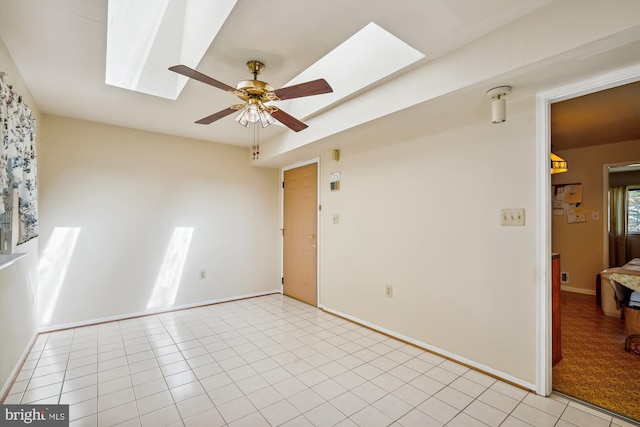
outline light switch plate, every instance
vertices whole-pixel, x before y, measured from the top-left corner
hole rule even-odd
[[[501,209],[501,226],[525,226],[525,209],[519,208],[513,208],[511,209]]]

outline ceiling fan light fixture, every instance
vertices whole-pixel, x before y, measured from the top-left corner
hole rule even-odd
[[[238,123],[244,127],[248,128],[250,124],[248,120],[248,105],[247,105],[241,109],[239,114],[237,115],[235,119]]]
[[[248,128],[252,124],[260,123],[264,129],[265,128],[276,121],[271,115],[268,110],[260,100],[253,98],[251,98],[245,106],[240,111],[235,120],[241,125]]]
[[[266,109],[267,108],[263,108],[260,112],[259,115],[261,124],[263,128],[265,128],[271,124],[275,123],[275,120],[271,115]]]
[[[256,102],[251,102],[248,107],[246,113],[248,122],[251,123],[257,123],[260,119],[260,107],[258,103]]]

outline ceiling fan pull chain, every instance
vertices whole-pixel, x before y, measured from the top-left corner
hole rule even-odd
[[[259,159],[259,127],[257,122],[255,123],[254,124],[254,141],[252,149],[253,151],[253,160],[255,160]]]

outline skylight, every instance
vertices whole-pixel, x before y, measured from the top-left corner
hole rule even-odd
[[[320,78],[325,78],[333,88],[333,93],[281,102],[276,104],[290,114],[301,119],[345,98],[370,85],[424,58],[424,54],[413,48],[376,24],[371,22],[285,85],[288,86]]]
[[[111,85],[158,96],[175,100],[185,85],[188,79],[175,73],[165,72],[171,65],[182,64],[195,68],[202,58],[238,0],[201,1],[197,0],[154,0],[136,1],[108,0],[107,51],[105,83]]]
[[[182,64],[196,68],[238,0],[203,1],[199,0],[156,0],[136,1],[108,0],[107,66],[105,82],[110,85],[175,100],[189,79],[176,73],[165,72],[171,65]],[[289,86],[324,77],[333,88],[333,93],[321,96],[278,102],[278,107],[298,118],[302,119],[331,105],[424,58],[423,54],[379,26],[371,22],[284,86]]]

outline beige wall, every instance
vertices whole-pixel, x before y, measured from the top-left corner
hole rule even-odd
[[[569,172],[552,175],[552,184],[582,183],[583,193],[583,205],[587,211],[586,222],[569,224],[566,216],[552,216],[552,250],[561,254],[561,271],[569,273],[569,283],[563,283],[564,289],[595,295],[595,275],[607,266],[604,256],[604,239],[606,235],[606,224],[604,220],[606,216],[603,183],[603,165],[627,162],[640,162],[640,140],[561,151],[556,152],[569,163]],[[592,212],[599,214],[599,220],[592,219]]]
[[[54,309],[40,308],[41,326],[58,325],[144,312],[153,298],[155,287],[177,285],[175,300],[161,303],[159,308],[207,301],[280,289],[279,212],[278,200],[279,182],[277,169],[252,168],[247,149],[187,139],[55,116],[45,115],[42,123],[47,135],[41,139],[40,163],[41,263],[53,263],[53,268],[40,283],[40,295],[51,295],[47,302]],[[190,244],[176,249],[171,259],[185,258],[181,275],[179,266],[164,261],[176,229],[193,228]],[[206,280],[199,279],[200,270],[206,270]]]
[[[29,255],[6,268],[0,271],[0,399],[13,371],[37,330],[36,299],[35,294],[37,286],[38,245],[39,239],[37,238],[18,246],[18,251]],[[1,39],[0,42],[0,70],[8,74],[8,80],[16,92],[20,93],[31,109],[37,124],[37,142],[38,146],[43,132],[40,126],[40,113],[13,60]]]
[[[322,306],[394,332],[529,387],[536,383],[536,289],[545,279],[536,276],[536,246],[542,232],[536,226],[536,195],[543,191],[535,185],[535,95],[522,95],[526,89],[499,77],[507,72],[524,69],[575,49],[574,56],[582,56],[582,47],[609,38],[638,24],[626,9],[598,2],[593,8],[576,7],[573,3],[555,2],[552,8],[535,14],[458,51],[402,75],[395,81],[335,106],[335,114],[315,116],[309,129],[301,134],[286,133],[280,144],[264,144],[265,158],[320,140],[334,140],[354,111],[374,110],[382,118],[390,108],[405,108],[476,85],[477,97],[485,102],[484,91],[492,85],[508,83],[517,88],[509,99],[508,121],[500,126],[489,124],[486,102],[478,112],[434,111],[436,117],[452,117],[436,124],[413,124],[401,134],[387,136],[375,134],[341,146],[341,162],[333,163],[327,150],[321,162],[320,299]],[[278,288],[280,279],[279,186],[275,171],[249,167],[245,150],[46,115],[40,145],[42,235],[40,252],[47,255],[53,235],[71,229],[59,243],[61,248],[73,246],[64,269],[54,272],[63,278],[59,292],[46,291],[57,298],[47,326],[145,311],[176,227],[194,228],[175,305]],[[500,208],[526,208],[525,227],[499,227]],[[342,191],[328,192],[330,172],[342,172]],[[552,37],[553,31],[565,32],[566,16],[573,17],[572,37]],[[396,88],[410,81],[422,89],[409,93]],[[394,285],[394,298],[384,298],[384,284]],[[18,323],[27,314],[2,311]],[[208,279],[199,281],[196,272],[206,268]],[[332,213],[340,213],[340,224],[332,224]],[[26,272],[18,272],[19,280],[28,285]],[[27,307],[27,293],[15,301]],[[570,67],[562,73],[572,81]],[[373,146],[371,139],[384,139]]]
[[[424,344],[429,347],[525,385],[535,384],[536,352],[536,226],[534,97],[509,103],[509,120],[502,125],[492,125],[485,109],[457,115],[444,122],[424,128],[417,123],[411,135],[394,136],[373,146],[368,141],[350,141],[342,145],[339,162],[332,161],[329,152],[322,158],[321,269],[321,305]],[[527,224],[523,227],[500,227],[500,208],[525,208]],[[340,192],[329,192],[329,174],[340,171],[342,180]],[[393,284],[393,298],[385,298],[385,284]],[[333,213],[340,213],[340,224],[332,224]]]

